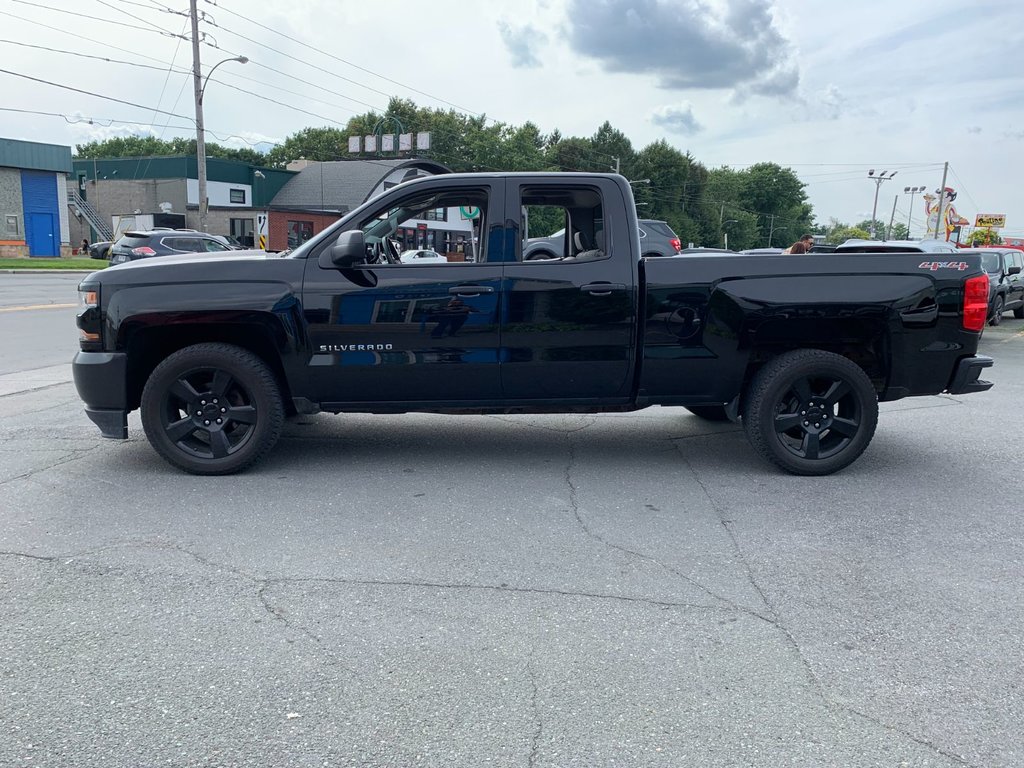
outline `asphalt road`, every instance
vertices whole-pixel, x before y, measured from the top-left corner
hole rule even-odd
[[[129,442],[103,440],[86,418],[61,366],[30,386],[26,371],[0,376],[0,763],[21,766],[767,766],[1019,766],[1024,764],[1024,589],[1024,519],[1020,494],[1024,427],[1024,323],[1008,318],[985,334],[982,351],[998,359],[990,393],[885,403],[875,439],[863,458],[842,473],[819,479],[784,476],[758,461],[735,425],[709,425],[674,407],[603,416],[319,416],[293,421],[269,459],[241,477],[196,478],[173,471],[148,447],[134,413]],[[58,348],[75,338],[73,324],[54,337],[44,309],[18,310],[39,333],[37,347]],[[0,326],[6,360],[11,326]]]

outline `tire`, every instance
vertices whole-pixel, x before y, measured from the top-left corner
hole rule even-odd
[[[831,474],[849,465],[861,455],[871,441],[877,425],[878,411],[877,395],[871,381],[860,367],[842,356],[821,350],[805,349],[785,353],[768,362],[755,376],[749,387],[743,411],[743,424],[750,443],[764,459],[792,474],[814,476]]]
[[[1005,303],[1004,297],[998,296],[994,299],[992,312],[989,319],[989,325],[993,326],[997,326],[1001,324]]]
[[[141,404],[143,425],[150,444],[169,463],[191,474],[204,475],[224,475],[241,471],[261,459],[275,444],[280,434],[284,418],[284,408],[276,379],[264,362],[254,354],[237,346],[220,343],[204,343],[184,348],[169,356],[154,369],[144,387]]]
[[[685,406],[686,410],[707,421],[720,422],[729,420],[724,406],[718,405],[716,406]]]

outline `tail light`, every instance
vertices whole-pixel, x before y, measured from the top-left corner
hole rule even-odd
[[[681,240],[678,238],[674,238],[669,241],[671,245],[677,252],[681,252]]]
[[[966,279],[964,287],[963,318],[962,323],[964,330],[979,332],[983,330],[988,314],[989,284],[988,276],[984,274]]]
[[[151,256],[156,255],[156,251],[148,246],[143,246],[141,247],[133,248],[131,251],[132,254],[136,256]]]

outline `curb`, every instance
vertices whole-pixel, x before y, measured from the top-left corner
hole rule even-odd
[[[0,270],[0,274],[90,274],[96,271],[102,270],[80,269],[15,269],[5,268]]]

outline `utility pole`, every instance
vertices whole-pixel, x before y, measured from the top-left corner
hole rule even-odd
[[[891,236],[898,197],[898,194],[894,196],[894,201],[890,221],[887,229],[886,234],[885,240],[889,240]]]
[[[774,218],[777,217],[773,214],[769,214],[770,222],[770,230],[768,240],[768,247],[771,247],[772,236],[774,231]]]
[[[199,208],[199,227],[201,231],[205,232],[207,228],[207,187],[205,134],[202,102],[203,88],[201,72],[200,51],[200,42],[198,21],[197,0],[190,0],[191,37],[193,57],[194,102],[195,112],[197,148],[198,184]]]
[[[938,196],[939,200],[937,214],[935,229],[935,238],[938,239],[940,228],[942,225],[944,201],[944,195],[946,187],[949,164],[947,160],[944,165],[944,169],[941,186],[938,192]]]
[[[876,235],[876,220],[878,198],[881,182],[892,179],[897,173],[897,171],[890,172],[883,170],[877,177],[873,168],[868,171],[868,176],[876,185],[870,228],[870,239],[874,240]]]

